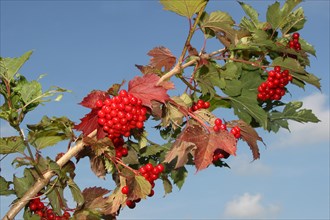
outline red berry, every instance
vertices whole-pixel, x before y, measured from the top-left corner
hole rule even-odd
[[[123,157],[127,156],[128,154],[128,149],[126,148],[122,148],[121,153]]]
[[[299,33],[295,32],[292,36],[293,39],[299,39],[300,35]]]
[[[281,67],[279,66],[275,66],[274,69],[275,72],[280,72],[281,71]]]
[[[214,125],[213,128],[214,131],[216,132],[220,131],[220,127],[216,125]]]
[[[97,100],[95,104],[95,105],[97,108],[101,108],[103,105],[103,101],[101,100]]]
[[[126,204],[130,209],[134,209],[136,205],[136,203],[135,202],[131,200],[127,200],[126,203]]]
[[[123,188],[122,186],[121,192],[126,195],[129,193],[129,187],[128,186],[124,186]]]
[[[38,207],[36,203],[32,202],[30,202],[29,204],[29,208],[32,212],[33,211],[37,210],[37,206]]]
[[[208,109],[210,106],[210,102],[204,102],[204,107],[203,105],[204,109]]]
[[[220,118],[216,118],[214,122],[216,124],[214,125],[220,126],[222,124],[222,120]]]
[[[147,171],[151,171],[153,169],[153,165],[151,163],[147,163],[145,166],[145,168]]]
[[[71,216],[69,212],[65,211],[63,214],[63,217],[68,218]]]
[[[145,167],[143,166],[139,168],[139,172],[142,174],[143,174],[147,173],[147,171]]]
[[[227,128],[226,124],[222,124],[221,126],[220,124],[220,129],[223,130],[227,130]]]
[[[121,90],[119,93],[120,96],[123,97],[127,97],[128,94],[126,90]]]
[[[37,202],[37,209],[41,210],[42,209],[45,207],[43,202],[39,202],[38,204]]]
[[[154,195],[154,191],[155,190],[151,189],[150,194],[149,193],[148,197],[152,197]]]
[[[40,216],[41,217],[45,216],[44,215],[43,211],[42,210],[38,210],[34,213]]]
[[[159,173],[162,173],[164,170],[165,169],[163,165],[161,164],[159,164],[155,167],[158,169]]]

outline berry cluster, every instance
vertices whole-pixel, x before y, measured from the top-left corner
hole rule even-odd
[[[240,138],[241,136],[241,131],[240,127],[236,126],[234,127],[230,130],[230,133],[234,135],[236,139]]]
[[[210,107],[210,102],[207,102],[206,100],[206,102],[202,100],[198,100],[197,103],[194,103],[191,108],[191,111],[196,111],[200,109],[206,109]]]
[[[104,131],[108,133],[108,137],[112,140],[117,137],[123,136],[128,137],[131,133],[130,134],[131,129],[138,128],[140,129],[144,127],[144,122],[146,118],[147,109],[142,106],[142,100],[130,94],[125,90],[121,90],[118,96],[115,96],[112,98],[105,99],[105,101],[99,100],[95,103],[96,107],[101,109],[98,112],[98,123],[102,126]]]
[[[281,68],[280,66],[276,66],[275,65],[274,70],[269,71],[267,80],[261,84],[258,88],[258,99],[262,101],[271,100],[279,100],[286,94],[285,87],[291,80],[292,82],[292,76],[290,75],[288,70],[285,70],[281,72]]]
[[[164,170],[164,166],[161,164],[154,166],[150,163],[147,163],[147,164],[139,168],[139,171],[142,176],[151,184],[152,188],[148,196],[151,197],[154,195],[154,191],[153,189],[155,185],[154,181],[158,179],[160,175]],[[127,200],[126,203],[127,206],[132,209],[135,208],[136,204],[137,203],[141,201],[140,197],[139,199],[133,200]],[[126,185],[127,186],[122,187],[121,192],[126,195],[129,193],[130,188]]]
[[[227,130],[227,128],[226,124],[224,124],[220,118],[216,118],[214,122],[215,126],[214,124],[213,129],[216,133],[217,132],[221,130]]]
[[[114,143],[116,157],[119,158],[119,159],[128,155],[128,149],[124,147],[123,146],[125,142],[124,141],[123,137],[121,136],[119,137],[114,137],[116,138],[112,139],[113,145]]]
[[[213,158],[213,162],[215,162],[219,160],[220,159],[224,159],[222,158],[227,159],[230,155],[230,154],[223,150],[218,148],[218,150],[217,148],[214,152]]]
[[[299,32],[298,34],[297,32],[293,34],[289,42],[288,43],[288,47],[289,47],[296,50],[296,51],[300,51],[301,49],[301,44],[299,42],[299,36],[300,38]]]
[[[41,202],[39,197],[38,197],[31,200],[28,205],[31,212],[36,214],[39,215],[41,220],[68,220],[70,217],[71,216],[69,212],[65,211],[62,216],[60,216],[53,212],[53,210],[46,207],[43,202]]]

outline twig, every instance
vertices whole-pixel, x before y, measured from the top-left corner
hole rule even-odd
[[[48,184],[50,180],[55,174],[52,170],[50,170],[43,174],[43,178],[39,178],[33,186],[24,194],[22,198],[20,198],[17,202],[12,205],[10,209],[3,218],[2,220],[12,220],[26,205],[32,198],[34,198],[37,193],[41,190]],[[73,157],[85,147],[85,143],[83,141],[79,141],[75,146],[76,147],[73,147],[56,162],[61,168],[64,165]],[[92,137],[91,138],[95,136],[97,132],[95,129],[94,131],[89,134],[88,137]]]

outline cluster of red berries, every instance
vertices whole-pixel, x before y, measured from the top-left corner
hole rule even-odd
[[[201,100],[198,100],[197,103],[194,103],[191,108],[191,111],[196,111],[200,109],[208,109],[210,106],[210,102],[205,101]]]
[[[215,162],[219,160],[220,159],[224,159],[222,158],[227,159],[230,155],[230,154],[223,150],[218,148],[218,150],[217,148],[214,152],[213,158],[213,162]]]
[[[60,216],[53,212],[53,210],[46,207],[43,202],[41,202],[39,197],[38,197],[31,200],[28,205],[31,212],[36,214],[39,215],[41,220],[68,220],[70,217],[71,216],[69,212],[65,211],[62,216]]]
[[[148,196],[151,197],[154,195],[154,191],[153,188],[155,187],[155,183],[154,181],[158,179],[160,175],[164,170],[164,166],[161,164],[154,166],[150,163],[147,163],[147,164],[139,168],[139,173],[151,184],[152,188]],[[139,199],[133,200],[127,200],[126,203],[127,206],[132,209],[135,208],[136,204],[137,203],[141,201],[140,197]],[[126,195],[129,193],[130,188],[126,185],[127,186],[122,187],[121,192]]]
[[[108,133],[108,137],[112,140],[116,137],[124,136],[129,138],[131,129],[138,128],[140,129],[144,127],[144,122],[146,118],[147,109],[142,106],[142,100],[130,94],[125,90],[121,90],[118,96],[114,96],[113,98],[108,98],[103,101],[99,99],[95,104],[97,108],[101,108],[98,112],[98,123],[102,126],[104,131]]]
[[[227,128],[226,124],[224,124],[220,118],[216,118],[214,122],[213,130],[216,132],[220,131],[221,130],[227,130]],[[241,137],[240,128],[237,126],[233,127],[230,131],[230,133],[234,135],[236,139],[237,139]]]
[[[298,34],[297,32],[293,34],[289,42],[288,43],[288,47],[289,47],[298,51],[302,50],[301,49],[301,44],[299,42],[299,36],[300,38],[299,32]]]
[[[267,80],[261,84],[258,88],[258,92],[259,92],[257,96],[259,100],[263,101],[270,100],[279,100],[286,94],[285,87],[293,79],[288,70],[285,70],[281,72],[281,68],[280,66],[276,66],[275,65],[274,70],[269,71]]]
[[[128,149],[124,147],[123,146],[125,142],[124,141],[123,137],[121,136],[119,137],[114,137],[116,138],[112,139],[113,145],[114,143],[116,157],[120,159],[120,158],[125,157],[128,155]]]
[[[227,130],[227,128],[226,124],[224,124],[220,118],[216,118],[214,122],[215,126],[214,124],[213,129],[216,133],[217,132],[221,130]]]

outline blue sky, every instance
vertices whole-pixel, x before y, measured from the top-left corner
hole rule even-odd
[[[322,121],[321,123],[304,125],[291,123],[291,133],[284,131],[275,135],[259,130],[268,148],[261,147],[261,159],[250,164],[252,158],[246,145],[239,143],[238,156],[229,158],[228,162],[233,169],[217,169],[212,167],[196,174],[192,168],[185,184],[180,191],[175,188],[173,193],[163,198],[164,193],[162,189],[161,182],[157,182],[155,196],[138,204],[134,210],[124,209],[118,219],[185,219],[242,219],[246,218],[281,219],[329,219],[329,58],[329,1],[313,1],[309,0],[302,3],[308,21],[300,35],[314,45],[317,51],[317,58],[312,57],[309,71],[322,78],[322,92],[308,85],[305,92],[301,89],[291,87],[292,96],[285,99],[304,100],[306,108],[312,108]],[[156,1],[1,1],[0,46],[1,56],[8,57],[19,56],[29,50],[34,49],[32,57],[20,71],[31,80],[36,79],[41,74],[48,73],[41,81],[45,89],[54,84],[74,91],[65,95],[61,102],[51,103],[39,108],[28,117],[24,123],[37,123],[42,115],[57,116],[65,115],[77,123],[88,110],[76,104],[93,89],[106,90],[111,84],[120,82],[124,79],[128,81],[140,72],[133,65],[149,63],[149,57],[145,54],[155,46],[164,46],[170,49],[174,55],[179,56],[187,33],[188,21],[184,18],[163,10],[161,5]],[[112,188],[113,184],[110,177],[106,180],[97,179],[90,171],[88,160],[82,160],[78,167],[77,181],[82,188],[95,185]],[[237,1],[211,1],[206,11],[220,10],[229,12],[237,22],[244,15]],[[1,162],[1,175],[11,179],[13,173],[20,175],[20,170],[15,170],[10,166],[11,156]],[[265,17],[265,10],[272,1],[245,1],[259,10],[261,19]],[[4,215],[12,198],[1,197],[1,217]],[[53,155],[54,151],[65,151],[66,143],[47,149],[46,154]],[[1,136],[14,134],[5,123],[1,120]],[[201,47],[202,42],[198,34],[192,44],[197,48]],[[206,49],[212,50],[216,42],[211,40]],[[153,135],[154,140],[159,139]]]

